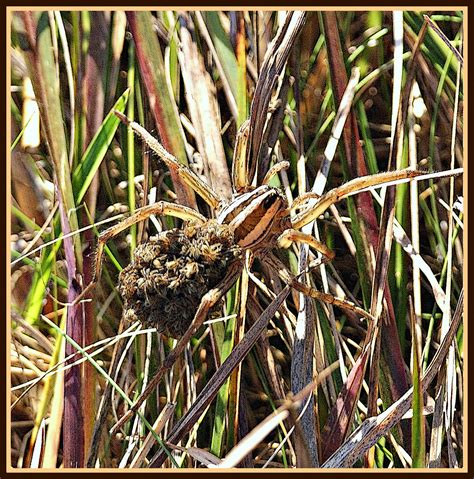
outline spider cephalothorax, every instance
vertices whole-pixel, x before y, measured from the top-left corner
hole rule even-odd
[[[133,261],[120,273],[118,289],[124,300],[124,319],[131,321],[136,321],[177,338],[182,336],[191,323],[203,295],[221,281],[229,269],[229,265],[241,255],[241,249],[235,242],[232,229],[227,224],[219,224],[213,219],[202,225],[190,224],[181,229],[174,229],[161,233],[135,249]]]
[[[243,248],[255,250],[263,244],[270,245],[276,237],[291,225],[288,214],[288,203],[284,195],[276,188],[266,185],[262,185],[248,192],[236,195],[231,202],[219,212],[217,219],[218,223],[227,224],[233,229],[235,241]]]
[[[133,261],[120,273],[118,289],[124,301],[124,319],[131,321],[138,321],[147,326],[154,327],[160,332],[164,332],[173,337],[181,337],[190,325],[203,295],[222,281],[231,263],[240,257],[243,249],[257,250],[261,247],[272,246],[276,239],[283,231],[288,220],[287,213],[288,204],[285,197],[275,188],[264,185],[251,191],[236,195],[232,202],[221,209],[216,220],[210,220],[201,225],[193,222],[181,229],[174,229],[161,233],[135,249]]]

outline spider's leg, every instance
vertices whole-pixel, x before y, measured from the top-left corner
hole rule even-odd
[[[295,229],[287,229],[279,236],[278,241],[279,247],[286,248],[290,247],[292,243],[297,242],[308,244],[311,247],[323,255],[323,258],[322,262],[318,262],[318,265],[332,260],[335,256],[334,252],[323,243],[319,241],[311,235],[307,234]]]
[[[332,205],[347,197],[358,193],[372,187],[377,187],[387,183],[412,179],[425,174],[424,172],[407,168],[407,169],[392,171],[356,178],[340,186],[329,191],[318,199],[314,205],[302,211],[292,219],[292,224],[294,228],[299,229],[309,223],[316,219],[328,209]],[[298,203],[302,203],[298,198],[294,201]]]
[[[121,232],[133,225],[148,218],[152,215],[167,215],[179,218],[185,220],[190,220],[202,223],[207,222],[206,218],[196,211],[188,207],[163,201],[159,202],[139,208],[130,216],[119,223],[107,229],[99,235],[94,265],[94,272],[92,280],[76,299],[75,304],[90,292],[100,277],[104,247],[107,242]]]
[[[281,279],[296,290],[314,299],[316,299],[328,304],[331,304],[345,310],[347,310],[362,316],[370,320],[375,319],[370,314],[350,301],[332,296],[332,295],[321,292],[299,281],[297,276],[293,275],[277,257],[272,254],[269,254],[259,259],[265,262],[271,267],[276,270]],[[304,270],[301,274],[308,272],[308,270]]]
[[[250,129],[250,121],[246,120],[241,125],[237,133],[232,164],[232,183],[236,192],[239,193],[247,190],[253,180],[248,178],[248,162],[246,153],[249,133]]]
[[[277,174],[281,171],[289,168],[290,164],[288,161],[280,161],[272,166],[268,172],[266,174],[262,182],[262,184],[269,184],[270,180]]]
[[[214,210],[220,205],[221,200],[217,194],[213,191],[211,187],[199,178],[194,172],[184,165],[178,162],[178,160],[162,146],[160,142],[150,134],[147,130],[137,123],[128,119],[122,112],[115,111],[116,116],[124,123],[128,126],[152,149],[167,166],[170,170],[174,171],[177,175],[209,204]]]
[[[303,193],[293,200],[292,204],[291,205],[290,210],[294,210],[298,208],[300,208],[309,200],[319,200],[322,196],[314,192],[310,191],[311,192],[307,192]]]
[[[119,429],[133,414],[137,412],[141,405],[154,390],[167,370],[171,368],[188,343],[191,338],[202,324],[206,318],[210,310],[232,286],[241,272],[243,266],[241,262],[236,262],[231,266],[223,280],[217,286],[206,293],[202,298],[193,320],[191,324],[173,349],[164,360],[160,368],[141,395],[130,409],[113,427],[111,433]]]

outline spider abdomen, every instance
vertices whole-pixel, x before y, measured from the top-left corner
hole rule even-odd
[[[228,225],[223,225],[211,220],[203,225],[196,227],[192,224],[181,229],[175,229],[164,232],[136,248],[133,260],[119,275],[118,289],[124,301],[124,318],[131,321],[140,321],[144,326],[152,327],[173,337],[180,338],[191,324],[202,297],[223,279],[230,264],[240,256],[241,248],[235,243],[232,230]]]

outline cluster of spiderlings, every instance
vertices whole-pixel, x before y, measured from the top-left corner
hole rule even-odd
[[[220,225],[213,219],[203,225],[190,224],[182,229],[173,229],[160,234],[135,249],[133,261],[120,273],[118,289],[124,301],[124,318],[131,321],[139,320],[146,327],[155,327],[159,331],[176,338],[181,337],[190,325],[202,297],[210,289],[216,286],[224,277],[230,263],[241,254],[241,250],[234,242],[233,234],[228,225]]]

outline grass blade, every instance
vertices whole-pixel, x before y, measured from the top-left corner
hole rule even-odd
[[[113,112],[116,110],[123,113],[129,97],[129,90],[126,90],[117,101],[106,117],[86,150],[73,174],[72,183],[77,203],[82,201],[110,145],[120,123],[120,121]]]
[[[180,163],[187,165],[188,163],[185,145],[177,111],[170,94],[171,90],[168,84],[165,68],[160,46],[153,28],[153,19],[151,12],[141,11],[139,12],[127,12],[127,17],[136,47],[136,53],[142,79],[145,85],[151,109],[163,146],[178,159]],[[191,189],[180,180],[178,176],[172,173],[173,182],[175,186],[175,191],[181,204],[193,207],[195,203],[195,196]]]

